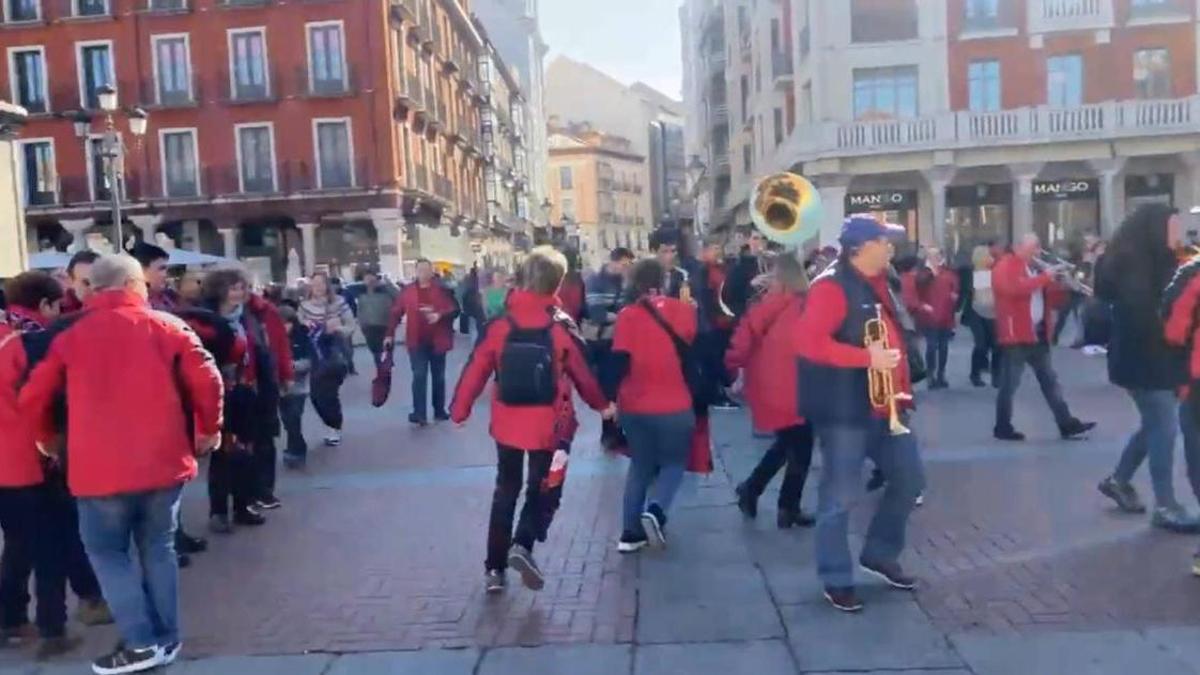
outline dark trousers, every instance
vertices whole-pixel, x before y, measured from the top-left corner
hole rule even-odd
[[[431,380],[433,412],[435,416],[445,417],[445,373],[446,357],[444,353],[435,353],[431,346],[423,345],[409,349],[409,354],[412,373],[412,389],[413,411],[416,417],[423,421],[427,419],[427,391]]]
[[[382,361],[385,353],[384,342],[386,335],[386,326],[378,325],[362,325],[361,329],[369,350],[373,357],[376,368]]]
[[[996,342],[995,331],[995,323],[993,319],[987,319],[976,315],[970,323],[970,327],[974,341],[971,357],[971,376],[972,380],[979,378],[986,371],[990,371],[993,385],[998,385],[999,379],[1000,356]]]
[[[724,366],[724,355],[728,348],[731,338],[731,331],[723,329],[712,329],[699,334],[696,339],[696,346],[701,361],[701,365],[713,380],[728,384],[727,370]]]
[[[1072,292],[1070,294],[1067,306],[1058,313],[1053,336],[1054,344],[1057,345],[1061,335],[1072,315],[1082,311],[1084,297],[1078,293]],[[1082,342],[1084,336],[1080,335],[1076,339]]]
[[[486,570],[505,570],[507,566],[507,556],[510,547],[514,542],[532,551],[535,542],[549,524],[544,522],[546,511],[542,503],[542,483],[549,471],[553,456],[552,451],[528,451],[497,445],[497,476],[490,517],[485,566]],[[520,495],[523,481],[525,485],[525,499],[514,536],[513,527],[517,500]],[[528,475],[523,477],[526,456],[529,464]]]
[[[302,420],[307,398],[303,395],[286,395],[280,398],[280,416],[286,435],[286,446],[284,455],[295,458],[304,458],[307,454],[307,444],[304,437],[302,427]]]
[[[210,515],[229,516],[229,503],[232,498],[234,513],[243,512],[256,496],[255,492],[256,470],[254,457],[250,451],[223,449],[211,454],[208,472],[208,487],[210,502]]]
[[[65,529],[69,522],[60,498],[51,496],[46,485],[20,488],[0,488],[0,524],[4,537],[4,550],[0,560],[0,617],[4,628],[15,628],[28,623],[28,582],[31,572],[34,576],[37,605],[37,626],[42,637],[56,637],[65,634],[67,573],[71,539],[79,540],[78,529],[71,531]],[[99,597],[98,586],[89,597]]]
[[[340,398],[341,378],[325,377],[313,377],[310,382],[311,391],[310,396],[315,410],[318,416],[327,427],[340,431],[343,426],[344,421],[342,404]]]
[[[1003,431],[1012,429],[1012,406],[1015,393],[1019,386],[1026,364],[1033,369],[1044,397],[1051,410],[1060,429],[1065,428],[1073,418],[1063,397],[1062,390],[1052,366],[1049,347],[1044,344],[1007,346],[1001,348],[1000,387],[997,395],[995,429]]]
[[[273,436],[257,439],[253,444],[253,455],[255,482],[253,486],[253,497],[257,499],[268,499],[273,498],[276,481],[277,463],[277,450]]]
[[[946,363],[948,358],[949,343],[952,331],[948,329],[936,328],[929,328],[924,330],[924,335],[926,340],[925,353],[927,372],[933,382],[945,382]]]
[[[813,446],[813,434],[811,425],[803,424],[782,429],[776,433],[776,439],[747,479],[745,485],[750,495],[757,498],[765,491],[767,485],[786,463],[786,468],[777,506],[780,510],[799,511],[804,485],[811,465]]]

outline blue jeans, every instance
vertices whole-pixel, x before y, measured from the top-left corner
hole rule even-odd
[[[931,328],[923,330],[926,341],[925,354],[927,371],[932,381],[937,382],[944,381],[947,362],[949,345],[952,334],[950,329]]]
[[[925,488],[925,477],[914,434],[891,436],[886,420],[872,420],[869,424],[857,426],[839,425],[815,425],[824,465],[820,480],[816,534],[816,556],[820,580],[828,587],[853,587],[853,562],[848,541],[849,512],[866,495],[862,473],[865,459],[870,457],[886,478],[886,486],[868,530],[861,558],[874,564],[889,564],[897,562],[905,544],[907,522],[917,498]]]
[[[1178,506],[1173,486],[1173,464],[1175,444],[1180,423],[1178,398],[1175,392],[1168,390],[1126,389],[1138,410],[1141,422],[1139,427],[1129,439],[1114,472],[1114,478],[1123,482],[1130,482],[1139,467],[1149,457],[1149,467],[1156,505],[1162,507]]]
[[[1180,423],[1180,429],[1183,437],[1184,453],[1188,479],[1194,495],[1200,502],[1200,426],[1193,412],[1194,406],[1185,399],[1180,405],[1179,411]]]
[[[79,499],[80,534],[122,638],[129,648],[137,649],[180,642],[178,619],[178,568],[174,539],[182,489],[181,485],[160,490],[107,497]],[[137,551],[131,552],[131,541]]]
[[[409,351],[412,374],[412,395],[414,416],[421,420],[427,420],[427,382],[431,379],[433,413],[435,417],[445,416],[445,377],[446,355],[435,353],[432,347],[426,346],[412,346]]]
[[[631,460],[627,475],[623,504],[623,529],[628,534],[640,534],[642,530],[640,518],[649,504],[656,504],[667,514],[684,477],[690,452],[692,437],[696,422],[694,412],[688,411],[671,414],[620,414],[620,422],[628,441]]]

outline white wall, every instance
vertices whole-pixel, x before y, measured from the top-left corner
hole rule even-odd
[[[20,198],[17,181],[16,144],[0,137],[0,279],[14,276],[25,269],[27,262],[27,255],[23,214],[23,210],[20,205]]]

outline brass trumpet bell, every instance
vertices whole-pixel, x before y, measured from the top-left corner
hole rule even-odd
[[[818,234],[823,216],[823,208],[819,193],[813,184],[802,176],[788,172],[772,174],[759,181],[752,190],[750,215],[755,228],[768,239],[789,248],[797,248],[804,242]]]

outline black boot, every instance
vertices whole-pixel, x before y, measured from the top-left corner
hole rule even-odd
[[[738,485],[735,489],[737,496],[737,504],[739,509],[747,519],[755,519],[757,515],[757,496],[751,495],[748,487],[745,482]]]
[[[777,514],[777,526],[781,529],[790,529],[792,526],[805,528],[812,527],[817,523],[814,517],[798,508],[794,509],[784,509],[780,508]]]

